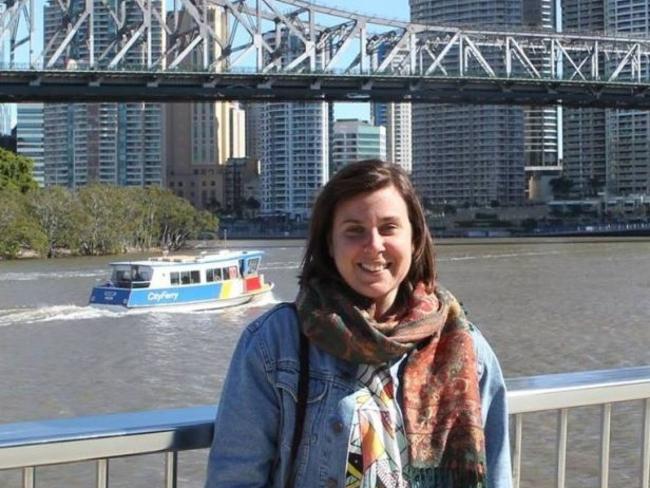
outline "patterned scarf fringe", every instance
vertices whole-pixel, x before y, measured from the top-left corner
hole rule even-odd
[[[462,470],[458,469],[430,468],[420,468],[408,467],[405,474],[409,482],[409,488],[429,488],[433,487],[446,488],[457,488],[461,487],[474,488],[488,488],[487,481],[484,474],[480,474],[470,469],[466,469]]]

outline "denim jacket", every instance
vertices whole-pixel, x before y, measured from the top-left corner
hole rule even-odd
[[[299,326],[295,308],[289,304],[280,304],[250,324],[243,333],[232,358],[215,420],[214,438],[209,457],[206,488],[284,487],[290,470],[295,469],[295,487],[344,488],[350,432],[354,409],[353,396],[358,365],[337,358],[310,344],[309,393],[301,443],[295,463],[290,460],[296,408],[299,371]],[[477,356],[483,419],[485,432],[489,488],[511,488],[511,475],[505,388],[501,370],[495,355],[482,335],[476,329],[473,336]],[[394,380],[398,382],[398,366],[391,367]]]

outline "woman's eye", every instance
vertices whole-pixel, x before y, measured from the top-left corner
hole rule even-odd
[[[398,228],[399,226],[396,224],[387,224],[381,227],[381,233],[385,235],[394,233]]]
[[[355,236],[363,234],[364,230],[363,227],[355,226],[353,227],[349,227],[344,230],[345,234]]]

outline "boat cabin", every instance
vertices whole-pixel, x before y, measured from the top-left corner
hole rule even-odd
[[[164,257],[151,258],[147,261],[137,262],[125,262],[111,263],[111,274],[110,281],[113,286],[126,289],[140,288],[177,286],[212,283],[249,277],[258,274],[261,257],[259,253],[248,255],[244,251],[233,256],[226,253],[214,255]]]

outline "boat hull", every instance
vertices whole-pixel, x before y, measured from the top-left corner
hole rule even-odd
[[[194,287],[159,289],[129,289],[101,286],[93,288],[90,299],[89,305],[98,308],[116,311],[133,310],[170,310],[183,311],[210,310],[242,305],[269,294],[273,288],[273,283],[266,283],[259,289],[234,293],[223,284],[207,285]]]

